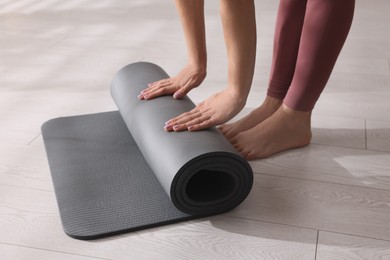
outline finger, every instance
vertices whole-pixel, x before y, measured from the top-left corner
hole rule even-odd
[[[178,131],[189,130],[192,126],[197,125],[201,127],[204,125],[207,127],[208,124],[205,124],[203,123],[209,121],[209,116],[205,116],[201,114],[196,114],[196,115],[183,118],[181,122],[177,123],[172,127],[174,131]]]
[[[196,125],[200,125],[204,122],[210,119],[210,118],[211,117],[200,114],[195,117],[194,117],[186,122],[181,123],[180,125],[187,128],[189,130],[192,126]],[[174,128],[175,130],[175,127]]]
[[[182,117],[174,122],[175,125],[183,124],[187,124],[187,126],[191,125],[191,123],[193,124],[200,123],[202,119],[203,118],[206,116],[199,112],[195,112],[190,114],[189,114],[184,117]],[[206,117],[205,119],[207,119]]]
[[[168,79],[167,79],[160,81],[148,88],[149,89],[154,89],[163,87],[172,85],[173,83],[172,79],[170,78]]]
[[[162,88],[155,89],[152,91],[148,91],[150,92],[146,93],[143,95],[144,99],[148,100],[161,96],[165,95],[170,94],[173,92],[171,88],[169,87],[166,87]]]
[[[171,119],[166,122],[166,126],[167,125],[173,124],[172,125],[179,123],[177,122],[183,123],[181,122],[185,122],[185,120],[183,121],[184,118],[190,117],[194,118],[195,115],[199,113],[198,108],[196,107],[190,111],[183,113],[176,117]]]
[[[165,125],[164,128],[164,130],[168,132],[172,132],[173,130],[173,126],[169,125]]]
[[[197,119],[197,118],[201,116],[200,114],[193,114],[185,117],[181,117],[179,120],[171,122],[171,123],[166,124],[166,126],[168,129],[171,128],[175,130],[175,129],[179,129],[186,128],[190,125],[188,123],[192,121]]]
[[[196,131],[212,127],[213,126],[215,126],[214,120],[210,118],[210,119],[205,120],[202,122],[201,123],[192,125],[188,127],[188,130],[191,131]]]
[[[180,99],[184,97],[193,87],[194,89],[194,84],[193,86],[194,81],[192,80],[190,80],[178,90],[173,94],[173,97],[176,99]]]
[[[190,117],[185,117],[179,120],[181,121],[177,122],[176,122],[168,124],[165,125],[165,129],[168,131],[180,131],[187,130],[188,126],[189,126],[188,122],[190,122],[194,120],[197,120],[192,116]]]
[[[173,96],[175,99],[180,99],[184,97],[188,92],[188,91],[186,92],[181,89],[180,89],[174,93]]]
[[[157,82],[152,86],[149,86],[149,87],[141,91],[139,95],[138,96],[139,99],[145,99],[145,96],[148,96],[149,94],[157,89],[165,87],[170,85],[171,84],[168,80],[165,80]]]
[[[166,122],[165,123],[164,129],[168,131],[173,131],[173,127],[177,125],[177,120],[183,119],[185,116],[189,115],[191,111],[190,112],[186,112],[176,117],[171,119]]]
[[[156,81],[148,84],[148,87],[152,87],[156,84],[162,81],[160,80],[158,81]]]
[[[142,92],[141,92],[140,96],[144,98],[145,99],[149,99],[147,100],[160,96],[165,95],[169,95],[175,92],[179,87],[174,84],[175,83],[170,82],[166,82],[166,83],[152,87]]]
[[[176,118],[172,119],[165,123],[165,130],[170,131],[182,131],[187,129],[189,125],[188,126],[188,122],[190,122],[197,119],[197,118],[201,116],[201,114],[197,113],[192,113],[191,111],[189,112],[184,113]]]
[[[164,83],[170,80],[172,78],[167,78],[165,79],[159,80],[148,84],[149,87],[152,87],[156,85]]]
[[[169,81],[163,81],[165,82],[160,82],[156,84],[141,91],[141,94],[146,94],[152,92],[150,91],[155,91],[155,90],[169,86],[170,86],[173,84]]]
[[[180,125],[176,125],[172,127],[173,131],[178,132],[182,131],[186,131],[188,127],[187,126],[186,124],[182,124]]]

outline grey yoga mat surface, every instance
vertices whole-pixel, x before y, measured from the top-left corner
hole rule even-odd
[[[42,132],[63,228],[69,236],[80,239],[90,239],[222,213],[231,210],[242,202],[251,190],[253,179],[252,171],[249,165],[226,139],[215,128],[194,132],[166,132],[163,127],[167,120],[191,109],[195,106],[188,96],[178,101],[171,96],[165,96],[147,101],[137,99],[138,94],[150,83],[169,76],[159,67],[153,63],[140,62],[125,66],[115,76],[111,85],[111,93],[119,111],[101,113],[52,119],[43,124]]]

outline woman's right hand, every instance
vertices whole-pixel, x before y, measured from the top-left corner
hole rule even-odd
[[[187,65],[182,69],[180,73],[173,77],[165,79],[148,84],[148,88],[144,89],[140,94],[138,98],[142,100],[149,100],[160,96],[173,94],[173,98],[179,99],[183,97],[192,89],[198,86],[202,83],[206,76],[206,70],[207,69],[191,65]]]

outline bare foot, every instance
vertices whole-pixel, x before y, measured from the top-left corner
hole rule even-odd
[[[138,97],[140,99],[150,100],[159,96],[173,94],[173,97],[179,99],[183,97],[192,89],[198,86],[202,83],[206,76],[206,68],[189,64],[182,69],[180,73],[173,77],[165,79],[148,84],[148,88],[142,91]]]
[[[258,158],[263,158],[268,157],[276,153],[286,150],[305,146],[309,144],[311,139],[311,128],[310,124],[311,112],[303,112],[292,110],[283,104],[273,115],[254,127],[237,135],[231,141],[236,148],[246,159],[251,160]]]
[[[253,127],[260,123],[269,117],[279,108],[282,103],[282,100],[267,96],[262,105],[254,110],[249,114],[243,118],[236,122],[231,124],[225,124],[220,126],[219,129],[229,141],[236,136],[236,135]]]
[[[165,126],[165,130],[170,131],[185,131],[183,130],[195,131],[218,125],[226,122],[232,118],[245,106],[246,98],[242,97],[233,89],[228,88],[220,92],[211,96],[190,111],[182,114],[166,122]]]

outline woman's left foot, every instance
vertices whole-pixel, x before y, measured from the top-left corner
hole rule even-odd
[[[249,114],[243,118],[236,122],[229,124],[223,124],[218,128],[221,133],[230,141],[238,134],[254,127],[269,117],[278,110],[278,109],[282,104],[282,100],[277,99],[269,96],[267,96],[261,106],[255,109]]]
[[[311,112],[304,112],[292,110],[284,104],[273,114],[273,115],[249,130],[240,133],[230,140],[231,142],[244,157],[249,160],[268,157],[279,152],[294,148],[302,147],[308,145],[311,139],[311,123],[310,125]]]

